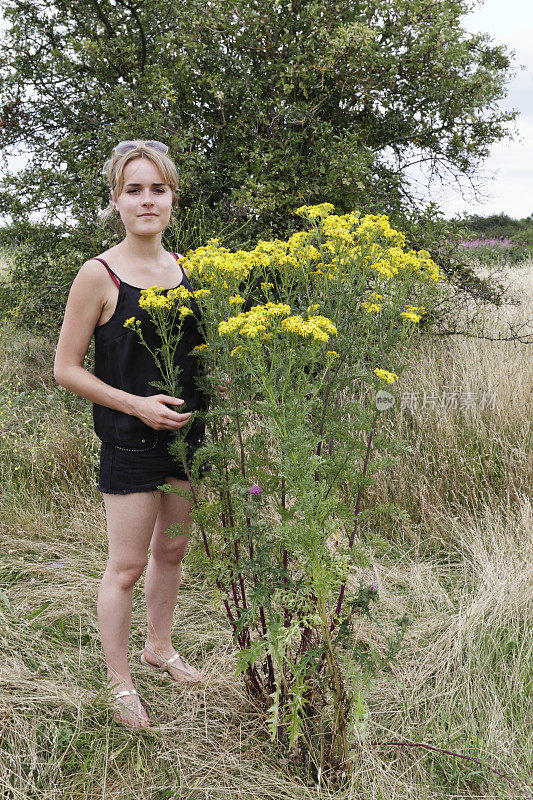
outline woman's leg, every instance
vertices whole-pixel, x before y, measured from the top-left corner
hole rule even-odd
[[[161,493],[156,491],[120,495],[104,493],[109,545],[109,559],[99,588],[98,601],[98,619],[101,638],[107,666],[107,674],[110,685],[119,684],[114,691],[134,688],[127,658],[127,651],[131,625],[132,597],[133,586],[142,574],[147,562],[148,550],[160,504]],[[127,696],[119,699],[126,709],[138,710],[140,704],[135,696]],[[130,714],[122,722],[135,726],[135,714]],[[141,708],[142,717],[147,720],[146,712]]]
[[[169,494],[163,493],[150,545],[151,551],[145,578],[145,590],[148,619],[148,631],[144,655],[147,661],[158,666],[176,653],[172,645],[171,634],[174,613],[181,577],[181,562],[185,555],[192,522],[190,515],[191,504],[186,498],[174,493]],[[169,667],[172,677],[176,680],[202,681],[205,676],[178,657]],[[189,483],[169,477],[165,480],[184,490],[188,490]],[[175,525],[179,531],[178,535],[170,535],[166,529]]]

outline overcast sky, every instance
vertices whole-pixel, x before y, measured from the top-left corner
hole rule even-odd
[[[533,198],[530,193],[533,182],[533,0],[485,0],[476,11],[464,17],[463,22],[466,29],[473,32],[487,32],[497,44],[504,44],[515,51],[514,63],[517,67],[515,77],[508,85],[508,95],[499,105],[504,110],[518,110],[520,114],[516,121],[519,138],[492,146],[490,158],[484,164],[483,202],[478,203],[470,196],[463,199],[458,191],[450,189],[443,190],[438,186],[432,187],[428,194],[443,210],[448,218],[463,213],[478,213],[482,215],[504,212],[515,218],[522,218],[533,214]],[[524,70],[518,69],[518,65],[524,65]]]

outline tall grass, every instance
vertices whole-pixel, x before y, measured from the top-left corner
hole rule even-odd
[[[89,405],[54,386],[51,376],[53,346],[6,325],[0,332],[1,468],[0,505],[1,559],[0,570],[0,795],[16,800],[59,798],[123,798],[141,800],[229,798],[334,798],[323,785],[314,786],[267,743],[266,723],[245,699],[240,682],[233,677],[235,658],[229,628],[195,568],[196,543],[186,557],[176,613],[174,642],[180,652],[209,676],[205,688],[174,684],[144,672],[135,655],[145,642],[145,609],[141,584],[135,586],[131,649],[133,678],[157,729],[130,732],[114,724],[101,696],[106,674],[96,623],[96,595],[106,559],[105,523],[101,498],[95,487],[98,445],[91,431]],[[395,406],[381,416],[382,424],[412,443],[412,454],[378,477],[371,491],[383,502],[392,501],[405,507],[410,519],[382,517],[365,531],[383,609],[415,618],[397,665],[370,690],[354,750],[360,766],[349,789],[335,797],[393,800],[490,796],[504,798],[521,796],[509,783],[474,763],[419,749],[376,745],[383,741],[423,742],[474,757],[505,773],[520,786],[533,785],[533,586],[532,429],[533,365],[528,345],[458,337],[429,342],[412,355],[411,370],[403,376]],[[401,408],[400,395],[404,392],[439,396],[445,388],[465,392],[495,392],[494,408]],[[507,271],[522,304],[506,311],[514,321],[530,318],[533,293],[532,263]],[[377,636],[362,625],[359,637]]]

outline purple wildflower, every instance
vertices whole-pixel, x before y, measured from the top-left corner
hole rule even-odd
[[[464,240],[459,243],[462,248],[488,248],[493,247],[501,249],[511,248],[516,246],[516,243],[507,238],[502,237],[498,238],[494,238],[480,237],[480,238],[468,240]]]
[[[377,585],[376,581],[373,581],[370,587],[371,592],[372,591],[376,590],[377,586]]]
[[[257,496],[261,495],[261,490],[259,486],[260,485],[254,484],[250,489],[250,494]]]

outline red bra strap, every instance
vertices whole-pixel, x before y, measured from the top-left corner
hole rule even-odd
[[[120,288],[120,282],[118,278],[114,272],[111,269],[104,259],[97,257],[96,257],[92,260],[97,260],[99,261],[105,266],[109,273],[117,288]]]
[[[182,273],[185,277],[185,272],[183,267],[179,259],[178,258],[177,254],[171,251],[170,251],[171,253],[175,258],[182,271]]]

